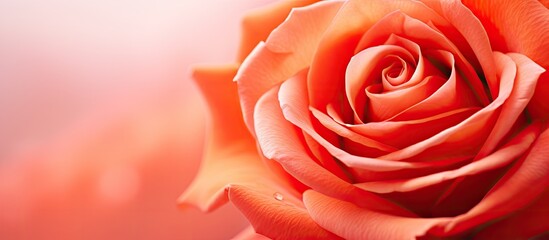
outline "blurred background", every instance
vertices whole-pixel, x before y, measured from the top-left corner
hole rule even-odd
[[[1,0],[0,5],[0,239],[227,239],[239,232],[249,224],[230,204],[211,214],[204,214],[194,209],[178,210],[176,200],[196,174],[201,159],[204,134],[205,107],[202,99],[189,77],[189,63],[220,63],[234,61],[238,44],[240,17],[250,9],[264,5],[273,0],[215,0],[203,1],[169,0],[146,1],[134,0]]]

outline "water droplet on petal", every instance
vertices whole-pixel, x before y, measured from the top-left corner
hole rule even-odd
[[[277,192],[276,191],[273,195],[273,196],[276,200],[281,201],[284,199],[284,196],[281,194]]]

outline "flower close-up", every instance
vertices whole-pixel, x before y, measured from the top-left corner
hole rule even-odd
[[[251,226],[240,234],[239,238],[266,237],[276,239],[434,239],[442,238],[505,239],[524,239],[549,236],[549,72],[549,13],[547,1],[529,0],[484,1],[480,0],[289,0],[275,2],[243,16],[240,43],[237,60],[226,64],[194,66],[193,76],[209,108],[207,136],[202,164],[197,176],[179,199],[180,207],[193,206],[209,213],[230,201],[248,220]]]

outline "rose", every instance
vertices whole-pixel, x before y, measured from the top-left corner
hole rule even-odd
[[[206,97],[211,110],[211,135],[202,169],[195,181],[182,197],[181,201],[210,211],[229,199],[250,221],[256,232],[272,238],[318,238],[387,239],[445,237],[531,237],[549,230],[546,219],[548,214],[549,156],[546,151],[549,139],[546,123],[548,107],[544,97],[549,90],[545,68],[549,67],[549,56],[543,52],[549,46],[549,11],[538,1],[506,1],[498,4],[493,1],[377,1],[351,0],[347,1],[323,1],[292,10],[286,20],[277,26],[292,4],[306,4],[301,1],[289,1],[246,17],[239,63],[223,67],[197,68],[194,75]],[[230,84],[233,76],[238,86]],[[250,54],[251,46],[258,42]]]

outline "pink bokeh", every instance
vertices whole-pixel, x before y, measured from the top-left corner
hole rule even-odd
[[[177,209],[176,200],[196,173],[201,157],[204,134],[205,108],[202,99],[189,78],[189,65],[193,63],[220,63],[233,61],[238,45],[240,17],[249,9],[266,4],[273,0],[203,1],[129,1],[7,0],[0,3],[0,239],[224,239],[235,235],[249,224],[230,204],[207,216],[195,209]]]

